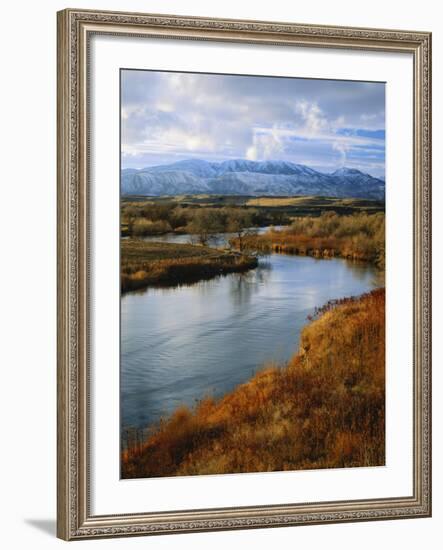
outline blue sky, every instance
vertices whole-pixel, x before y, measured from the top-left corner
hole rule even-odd
[[[127,70],[121,72],[122,168],[140,168],[192,158],[214,161],[242,158],[253,160],[284,160],[307,165],[322,172],[331,172],[344,166],[355,168],[377,177],[385,177],[385,85],[381,83],[306,79]]]

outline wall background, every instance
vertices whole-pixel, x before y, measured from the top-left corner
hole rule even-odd
[[[442,341],[442,288],[437,282],[443,280],[442,244],[443,218],[439,213],[442,203],[442,167],[439,161],[443,143],[443,114],[440,99],[443,95],[443,19],[438,3],[432,0],[393,2],[374,0],[368,5],[349,0],[313,0],[303,3],[276,0],[261,4],[252,0],[239,1],[165,0],[83,0],[69,5],[64,1],[9,3],[2,8],[0,134],[2,156],[1,175],[1,277],[2,376],[0,404],[2,442],[0,498],[4,548],[60,549],[64,543],[55,538],[55,335],[56,331],[55,300],[56,267],[55,178],[56,143],[56,35],[55,12],[66,7],[166,13],[326,24],[424,30],[433,32],[433,58],[434,244],[433,258],[434,272],[434,518],[428,519],[307,527],[81,542],[82,547],[113,548],[199,549],[252,546],[259,548],[292,546],[343,550],[385,548],[395,545],[404,549],[440,547],[443,531],[443,490],[441,465],[443,461]]]

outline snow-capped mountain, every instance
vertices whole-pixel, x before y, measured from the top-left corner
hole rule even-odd
[[[187,194],[256,195],[290,196],[295,195],[320,195],[334,197],[343,197],[366,198],[385,200],[385,182],[355,169],[342,168],[330,174],[321,173],[307,166],[284,161],[268,161],[230,160],[218,163],[194,159],[189,159],[166,165],[160,165],[139,170],[131,169],[122,169],[121,180],[121,191],[123,195],[140,195],[153,196]]]

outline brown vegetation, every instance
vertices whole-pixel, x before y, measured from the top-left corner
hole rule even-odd
[[[202,246],[196,246],[188,244],[178,244],[151,242],[135,239],[122,239],[121,244],[121,288],[123,292],[142,288],[151,285],[173,285],[189,283],[227,273],[245,271],[257,266],[257,258],[238,253],[223,251]]]
[[[208,398],[200,401],[194,411],[182,406],[170,417],[152,429],[147,439],[133,431],[128,431],[121,464],[123,478],[288,470],[384,465],[385,459],[385,289],[379,289],[358,298],[351,298],[328,304],[319,310],[312,321],[302,332],[299,352],[284,367],[270,366],[219,400]]]
[[[258,226],[267,221],[266,217],[260,216],[256,210],[249,207],[221,206],[213,205],[205,207],[199,204],[187,205],[181,205],[171,201],[161,203],[149,201],[141,201],[137,202],[125,202],[121,209],[121,228],[122,236],[143,236],[164,234],[169,232],[182,233],[197,235],[200,244],[207,245],[214,234],[231,231],[231,226],[236,232],[240,224],[243,229],[252,225]]]
[[[380,269],[384,269],[385,261],[385,217],[383,213],[370,214],[360,213],[344,216],[329,212],[316,217],[303,217],[294,219],[291,226],[283,230],[270,230],[266,233],[261,235],[247,236],[242,243],[244,249],[268,252],[279,252],[322,257],[331,257],[338,256],[350,259],[371,262],[375,263]],[[239,245],[238,241],[234,239],[232,244]]]

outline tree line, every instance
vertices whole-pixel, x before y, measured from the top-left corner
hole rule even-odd
[[[253,208],[231,207],[214,208],[210,207],[185,208],[172,204],[146,204],[141,206],[131,205],[122,207],[122,231],[123,235],[140,237],[150,235],[158,235],[170,232],[187,233],[192,234],[196,243],[207,246],[213,242],[218,233],[233,233],[238,240],[238,248],[242,252],[244,236],[250,233],[250,229],[267,221],[260,212]]]

